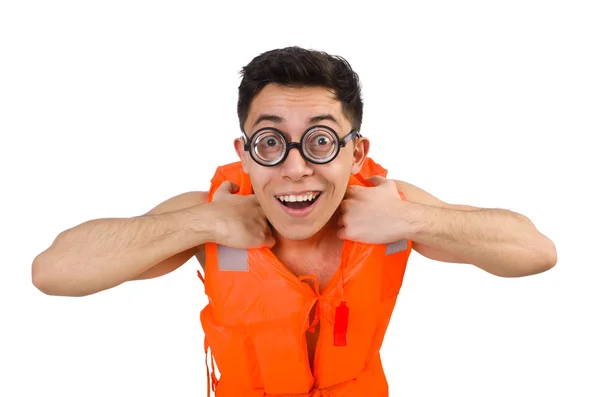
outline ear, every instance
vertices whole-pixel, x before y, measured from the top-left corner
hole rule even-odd
[[[234,147],[237,154],[240,159],[241,162],[243,167],[243,171],[248,174],[248,155],[246,151],[244,149],[244,142],[243,138],[236,138],[234,141]]]
[[[357,139],[354,145],[353,157],[352,174],[358,174],[360,171],[368,155],[370,147],[370,141],[366,138],[362,137]]]

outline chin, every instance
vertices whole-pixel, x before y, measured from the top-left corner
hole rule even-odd
[[[313,227],[306,228],[291,226],[280,228],[274,227],[281,236],[288,240],[295,241],[300,241],[307,240],[314,236],[320,230]]]
[[[308,240],[313,237],[326,227],[331,217],[326,214],[320,213],[322,214],[315,214],[314,218],[319,220],[318,222],[307,219],[300,221],[297,219],[283,219],[280,217],[275,217],[278,219],[270,219],[271,224],[277,233],[287,240],[296,241]]]

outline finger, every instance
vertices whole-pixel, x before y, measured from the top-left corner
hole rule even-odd
[[[359,190],[361,187],[362,186],[352,185],[348,185],[346,189],[346,194],[352,194]]]
[[[348,239],[347,229],[342,227],[337,230],[337,237],[342,240],[348,240],[349,238]]]
[[[233,194],[238,192],[239,190],[239,186],[230,181],[224,181],[218,188],[215,192],[214,195]]]
[[[268,247],[271,248],[275,243],[275,239],[273,235],[273,231],[268,220],[265,219],[263,223],[263,237],[264,241],[263,244]]]
[[[389,180],[385,178],[377,175],[365,179],[368,182],[375,187],[378,186],[379,186],[387,182]]]
[[[340,204],[340,209],[342,214],[348,211],[351,206],[355,203],[355,200],[349,199],[344,199]]]
[[[270,234],[266,236],[265,237],[264,245],[269,248],[272,248],[275,244],[275,238]]]
[[[264,233],[265,233],[266,236],[273,236],[272,230],[270,224],[267,222]]]

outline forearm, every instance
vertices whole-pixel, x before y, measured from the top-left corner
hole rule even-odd
[[[211,227],[208,206],[205,212],[195,211],[183,210],[155,215],[147,215],[130,218],[113,218],[92,220],[65,231],[59,235],[48,249],[36,257],[32,268],[34,283],[41,290],[52,295],[75,296],[84,296],[117,286],[154,266],[167,258],[211,240]]]
[[[416,242],[448,253],[461,259],[465,263],[472,264],[492,274],[507,277],[516,277],[539,273],[552,267],[556,261],[556,252],[553,242],[538,231],[530,220],[524,216],[510,211],[498,209],[481,209],[466,211],[414,204],[421,207],[414,214],[412,240]]]

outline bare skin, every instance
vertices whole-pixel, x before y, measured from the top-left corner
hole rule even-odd
[[[38,256],[33,265],[33,281],[35,286],[42,291],[49,294],[69,296],[82,296],[98,292],[121,284],[124,277],[128,281],[150,279],[165,275],[175,270],[194,256],[203,269],[205,264],[203,243],[182,251],[152,266],[146,266],[146,270],[140,272],[140,267],[131,266],[123,276],[110,278],[110,273],[108,269],[103,273],[98,272],[94,273],[80,274],[81,280],[85,280],[85,289],[73,289],[61,284],[66,281],[57,279],[55,285],[46,284],[43,273],[38,272],[51,271],[49,262],[56,251],[68,250],[59,236],[52,247]],[[339,266],[340,243],[331,240],[308,256],[304,253],[301,257],[273,248],[273,251],[295,276],[313,274],[317,277],[321,291],[325,287]],[[149,215],[158,215],[180,211],[207,204],[207,192],[198,191],[181,194],[166,201],[147,213]],[[410,184],[400,181],[395,181],[408,200],[440,205],[443,203],[428,193]],[[449,253],[415,243],[415,250],[424,256],[439,261],[459,263],[465,263],[458,258]],[[319,334],[318,323],[314,333],[306,332],[309,362],[312,363]],[[122,236],[132,226],[125,220],[122,226]],[[66,267],[56,271],[68,273],[71,268]],[[139,248],[140,255],[150,247],[146,246]],[[215,238],[203,237],[197,241],[209,241]],[[114,258],[121,258],[120,254],[113,252]],[[464,206],[465,211],[474,207]],[[211,216],[219,217],[218,211]],[[311,317],[315,314],[313,309]],[[41,267],[48,265],[46,269]]]
[[[38,289],[49,295],[72,296],[85,296],[115,287],[127,281],[154,278],[167,274],[178,268],[202,249],[204,242],[214,242],[228,246],[250,248],[274,245],[274,240],[261,209],[253,198],[236,196],[229,192],[230,184],[224,184],[215,195],[213,203],[207,203],[208,192],[189,192],[170,198],[141,216],[126,218],[96,219],[78,225],[59,234],[49,248],[37,255],[32,264],[32,282]]]
[[[341,150],[337,158],[330,163],[316,166],[305,161],[297,150],[291,150],[285,162],[275,167],[263,167],[255,163],[243,149],[243,140],[235,139],[234,147],[246,172],[250,175],[254,192],[251,196],[236,195],[236,186],[225,182],[209,204],[207,192],[195,191],[172,197],[141,216],[129,218],[92,220],[62,232],[49,248],[33,259],[32,282],[40,290],[49,295],[83,296],[109,289],[130,281],[159,277],[177,269],[193,257],[204,267],[204,243],[209,242],[240,248],[268,247],[295,276],[314,274],[322,291],[339,267],[342,242],[346,239],[380,244],[405,239],[413,240],[413,249],[427,258],[444,262],[471,264],[500,277],[518,277],[542,273],[556,264],[556,250],[552,241],[538,231],[525,216],[508,211],[447,203],[408,182],[396,180],[375,180],[376,187],[348,189],[349,175],[359,172],[369,152],[369,140],[361,138]],[[277,127],[286,133],[289,139],[298,142],[303,131],[316,123],[334,128],[342,138],[351,130],[351,122],[345,117],[340,104],[327,90],[316,87],[293,88],[268,85],[254,98],[245,127],[247,134],[263,126]],[[324,196],[306,218],[290,218],[275,197],[280,193],[318,191]],[[311,364],[318,336],[318,328],[314,334],[307,333],[307,344]],[[402,192],[407,200],[400,200],[398,192]]]

